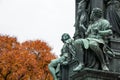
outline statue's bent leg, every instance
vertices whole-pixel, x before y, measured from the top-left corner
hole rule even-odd
[[[59,65],[61,61],[62,63],[65,59],[65,57],[63,55],[62,57],[52,60],[48,66],[49,69],[54,79],[54,80],[58,80],[57,77],[56,73],[56,69],[58,65],[58,63]]]
[[[95,41],[90,41],[89,45],[90,49],[94,51],[95,53],[95,54],[100,62],[100,63],[102,70],[104,70],[108,71],[109,70],[106,64],[104,58],[105,60],[104,55],[102,49],[100,48],[98,43]]]
[[[57,80],[56,72],[56,68],[54,67],[57,67],[57,64],[52,60],[50,64],[49,63],[48,67],[54,79],[55,80]]]
[[[55,69],[55,68],[50,65],[52,64],[49,64],[48,67],[54,79],[55,80],[57,80]]]
[[[79,71],[83,69],[84,65],[83,58],[84,53],[83,50],[83,46],[82,48],[83,44],[83,43],[81,39],[79,39],[75,41],[75,43],[77,54],[80,54],[79,58],[80,62],[79,60],[79,65],[74,69],[72,70],[75,71]]]

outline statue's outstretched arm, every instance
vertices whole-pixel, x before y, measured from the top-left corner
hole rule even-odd
[[[101,35],[105,36],[112,35],[113,34],[111,29],[106,30],[97,32]]]

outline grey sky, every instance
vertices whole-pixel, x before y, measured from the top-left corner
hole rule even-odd
[[[17,37],[18,41],[22,42],[26,40],[34,40],[38,39],[43,40],[49,44],[53,49],[53,52],[57,55],[61,54],[60,53],[60,50],[63,44],[61,41],[61,35],[66,32],[67,33],[69,33],[72,37],[74,33],[74,26],[73,28],[74,23],[74,19],[75,13],[74,9],[75,0],[0,0],[0,33],[2,34],[6,34],[8,35]]]

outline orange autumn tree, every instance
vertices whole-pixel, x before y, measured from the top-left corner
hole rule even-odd
[[[21,43],[17,42],[16,38],[7,36],[0,36],[0,80],[52,80],[52,78],[49,72],[48,67],[47,67],[51,59],[55,58],[55,56],[51,53],[51,49],[46,42],[40,40],[32,41],[27,41],[20,44]]]

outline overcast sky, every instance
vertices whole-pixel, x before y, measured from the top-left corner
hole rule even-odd
[[[75,14],[75,0],[0,0],[0,34],[6,34],[8,35],[17,37],[18,41],[23,42],[27,40],[34,40],[38,39],[43,40],[49,44],[53,49],[53,53],[54,53],[57,55],[61,54],[60,53],[60,49],[61,49],[63,44],[61,41],[61,35],[64,33],[69,33],[73,38],[74,31],[74,27],[73,27],[75,20],[74,18]]]

